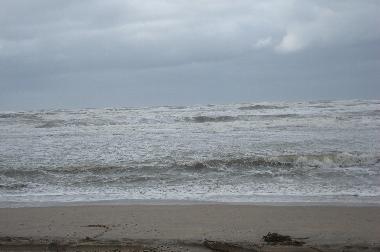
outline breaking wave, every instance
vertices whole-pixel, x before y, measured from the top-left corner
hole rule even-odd
[[[301,118],[305,117],[304,115],[296,114],[266,114],[262,115],[250,115],[228,116],[203,116],[185,117],[184,120],[188,122],[200,123],[217,122],[224,122],[243,121],[248,121],[260,119],[275,119],[273,120],[278,119],[297,118]]]
[[[196,170],[200,170],[212,167],[225,167],[236,168],[243,167],[247,168],[262,167],[337,167],[368,166],[374,165],[380,162],[380,155],[350,154],[352,153],[325,153],[321,154],[290,155],[272,156],[256,156],[227,159],[217,159],[198,161],[184,165],[184,167]]]
[[[273,119],[290,118],[301,118],[305,117],[303,115],[295,114],[270,114],[268,115],[258,115],[258,117],[260,117],[264,119]]]
[[[194,117],[185,117],[185,121],[195,122],[197,123],[214,122],[230,122],[235,121],[240,119],[238,117],[226,116],[196,116]]]
[[[14,184],[0,184],[0,190],[18,190],[23,189],[29,186],[26,184],[20,183],[16,183]]]
[[[64,120],[50,120],[52,121],[48,121],[40,125],[36,126],[36,128],[52,128],[57,127],[64,126]]]
[[[252,105],[239,107],[238,109],[243,110],[256,110],[273,109],[281,109],[286,108],[286,106],[282,106],[268,105],[261,105],[257,104],[259,105]]]
[[[109,120],[98,120],[80,119],[77,119],[73,120],[50,120],[46,121],[41,124],[38,125],[34,128],[46,128],[65,127],[70,127],[91,126],[100,126],[115,125],[122,124]]]
[[[40,120],[41,118],[41,116],[37,113],[24,113],[21,112],[17,113],[0,113],[0,119],[15,119],[32,120]]]
[[[95,175],[108,174],[115,175],[128,172],[139,173],[144,174],[160,172],[164,171],[167,172],[178,170],[197,171],[220,170],[227,168],[235,170],[244,169],[254,169],[258,167],[265,167],[269,169],[274,168],[295,168],[293,167],[303,168],[307,167],[312,168],[338,168],[370,166],[380,163],[380,155],[355,154],[349,153],[324,153],[320,154],[291,155],[269,156],[253,156],[232,158],[220,159],[212,159],[188,161],[174,161],[169,163],[165,160],[158,161],[153,164],[139,164],[119,166],[113,165],[93,165],[77,166],[57,167],[53,168],[49,167],[27,170],[29,169],[4,169],[0,170],[0,175],[14,178],[21,177],[31,177],[35,176],[40,177],[46,176],[50,174],[64,174],[68,175],[81,174],[97,174]]]
[[[303,196],[344,195],[351,195],[355,197],[359,195],[374,196],[380,195],[376,178],[380,175],[379,171],[380,155],[372,155],[352,153],[322,153],[314,154],[267,156],[252,156],[231,158],[199,159],[180,161],[157,160],[151,164],[109,165],[85,165],[57,167],[39,167],[35,169],[5,168],[0,169],[0,195],[10,195],[28,192],[32,195],[40,195],[42,187],[47,195],[59,191],[66,195],[78,195],[83,193],[84,200],[88,200],[87,194],[91,195],[97,199],[96,195],[106,193],[106,200],[117,192],[123,197],[158,199],[185,199],[189,198],[203,200],[219,195],[227,197],[235,195],[239,200],[240,195],[252,195],[251,201],[256,199],[257,195],[278,195],[283,196],[297,194],[301,191]],[[362,183],[366,181],[365,187],[358,187],[357,183]],[[342,178],[348,182],[343,184],[339,182]]]

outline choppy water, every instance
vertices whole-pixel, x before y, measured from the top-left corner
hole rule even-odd
[[[199,200],[256,202],[263,201],[360,202],[380,202],[380,100],[366,101],[338,101],[287,103],[264,103],[171,107],[123,108],[33,111],[29,112],[0,112],[0,203],[19,202],[26,203],[56,201],[63,202],[132,199]]]

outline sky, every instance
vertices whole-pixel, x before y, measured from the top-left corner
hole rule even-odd
[[[164,105],[179,105],[269,101],[291,101],[345,99],[380,99],[380,0],[347,0],[343,1],[319,0],[142,0],[56,0],[0,0],[0,110],[20,110],[60,108],[113,107]]]

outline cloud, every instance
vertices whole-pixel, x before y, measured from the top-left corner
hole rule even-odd
[[[339,2],[337,5],[335,2],[329,3],[322,1],[302,1],[302,5],[294,6],[291,17],[286,23],[283,36],[279,43],[274,47],[276,51],[282,53],[289,53],[294,52],[312,47],[325,47],[359,43],[365,41],[373,41],[380,38],[380,31],[375,30],[376,24],[380,23],[380,19],[376,12],[379,11],[379,4],[374,1],[363,1],[359,4],[351,1]],[[302,11],[303,15],[296,15]]]
[[[380,39],[380,30],[376,28],[380,22],[380,3],[376,0],[355,1],[299,0],[237,0],[232,3],[230,0],[154,0],[150,1],[128,0],[94,0],[82,1],[70,0],[57,2],[49,0],[2,0],[0,4],[0,87],[3,91],[0,95],[7,96],[5,90],[34,90],[61,85],[60,81],[70,75],[70,81],[82,86],[90,87],[92,82],[83,77],[103,74],[110,77],[108,83],[116,83],[129,82],[119,78],[113,78],[108,72],[119,72],[127,76],[134,75],[137,70],[149,72],[153,69],[173,69],[173,73],[181,66],[188,66],[194,76],[202,76],[198,82],[211,83],[215,75],[200,72],[200,68],[192,69],[194,65],[221,66],[220,71],[215,71],[222,75],[226,74],[244,59],[245,68],[241,67],[241,76],[250,75],[253,70],[261,68],[264,61],[269,66],[290,61],[299,56],[298,62],[306,61],[305,72],[314,68],[307,64],[310,55],[331,51],[345,52],[353,48],[361,52],[363,61],[373,60],[375,48],[366,46],[376,44]],[[268,75],[261,82],[272,81],[274,77]],[[191,81],[187,78],[181,82],[184,86]],[[273,69],[280,76],[282,69]]]
[[[264,37],[266,38],[262,38],[258,40],[254,43],[254,48],[259,49],[268,47],[272,45],[272,37]]]
[[[276,50],[279,52],[292,52],[303,49],[306,45],[304,38],[303,38],[298,35],[294,33],[287,33],[282,39],[280,43],[276,46]]]
[[[132,67],[155,65],[158,60],[163,64],[170,65],[174,63],[215,60],[234,57],[252,50],[252,43],[254,49],[271,48],[276,52],[294,52],[316,46],[328,46],[345,43],[354,43],[360,40],[379,39],[379,31],[369,32],[379,20],[374,10],[378,8],[378,3],[371,1],[348,1],[342,4],[331,4],[327,1],[295,0],[283,1],[276,0],[266,1],[237,0],[234,4],[226,0],[167,1],[161,0],[144,2],[131,0],[127,1],[114,0],[110,1],[88,1],[84,2],[70,1],[57,3],[39,0],[30,1],[1,1],[0,6],[3,11],[0,16],[0,38],[2,42],[2,57],[20,57],[20,63],[28,63],[28,59],[39,55],[39,62],[59,65],[71,61],[84,63],[89,58],[92,66],[96,61],[106,63],[111,66],[110,61]]]

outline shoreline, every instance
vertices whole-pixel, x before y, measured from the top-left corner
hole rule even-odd
[[[11,208],[24,208],[55,207],[78,206],[129,206],[137,205],[141,206],[168,205],[168,206],[175,205],[183,206],[192,205],[233,205],[242,206],[246,205],[251,206],[314,206],[359,207],[380,207],[380,202],[358,202],[324,201],[317,202],[315,201],[285,201],[281,202],[277,201],[257,201],[253,202],[241,201],[220,201],[186,200],[171,200],[141,199],[123,199],[119,200],[107,200],[85,201],[73,201],[69,202],[65,201],[26,202],[5,201],[0,203],[0,209]]]
[[[91,250],[95,248],[104,251],[114,248],[118,248],[122,251],[211,251],[203,245],[205,240],[225,242],[243,247],[250,246],[256,250],[230,250],[234,251],[341,251],[343,247],[347,251],[380,251],[380,206],[306,206],[284,206],[241,204],[205,204],[200,204],[169,204],[89,205],[9,208],[0,208],[0,248],[7,248],[13,251],[30,247],[43,248],[50,246],[66,247],[68,252],[86,246]],[[266,244],[261,238],[269,232],[274,232],[284,235],[289,235],[294,238],[306,238],[303,246],[291,246]]]

